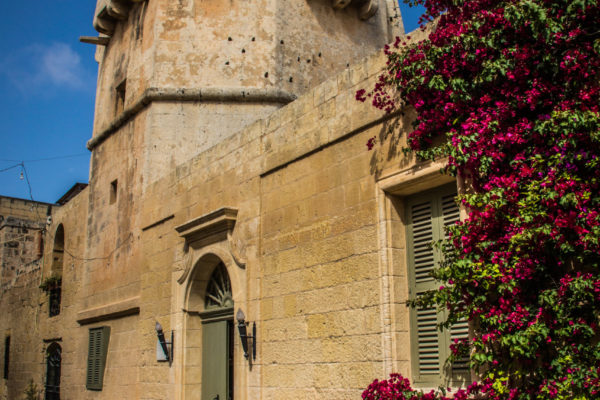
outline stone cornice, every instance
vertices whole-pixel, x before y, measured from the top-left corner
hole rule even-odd
[[[147,106],[153,102],[238,102],[261,103],[277,103],[286,104],[296,99],[294,94],[282,90],[269,88],[246,88],[226,87],[220,88],[216,87],[193,89],[179,88],[181,89],[169,88],[159,88],[153,87],[145,90],[142,95],[113,120],[110,124],[99,133],[87,142],[87,147],[90,151],[97,147],[121,127],[143,110]]]
[[[230,233],[234,226],[237,218],[238,211],[232,208],[224,207],[201,216],[185,223],[175,228],[181,237],[185,238],[186,242],[190,243],[196,241],[205,239],[211,236],[216,236],[222,233]]]
[[[91,324],[91,323],[119,318],[131,315],[139,314],[140,310],[140,297],[139,296],[89,309],[83,310],[77,313],[77,322],[81,325]]]

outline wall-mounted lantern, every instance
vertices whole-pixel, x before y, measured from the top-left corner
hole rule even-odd
[[[158,340],[157,342],[156,353],[157,361],[162,362],[169,362],[169,365],[171,365],[173,358],[173,331],[171,331],[171,341],[169,342],[166,341],[161,324],[158,322],[156,322],[155,328],[157,335]]]
[[[256,357],[256,325],[254,322],[252,325],[252,335],[247,335],[247,327],[249,323],[245,321],[245,316],[242,310],[239,308],[236,314],[236,318],[238,322],[238,328],[243,349],[245,358],[249,360],[251,364]],[[250,359],[250,355],[252,356]]]

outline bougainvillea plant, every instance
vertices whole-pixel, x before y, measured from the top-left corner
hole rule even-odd
[[[356,98],[363,101],[370,98],[376,107],[390,111],[412,106],[418,113],[414,130],[408,136],[409,147],[424,159],[448,158],[447,172],[468,183],[469,190],[458,197],[469,217],[449,229],[451,246],[444,246],[445,260],[433,275],[442,283],[440,289],[416,301],[448,309],[448,325],[466,317],[472,324],[472,340],[451,344],[455,355],[470,354],[472,368],[481,378],[466,391],[490,399],[600,399],[600,1],[593,0],[405,0],[409,3],[425,5],[424,22],[435,20],[436,28],[424,41],[407,45],[401,38],[385,50],[388,58],[387,68],[371,92],[359,91]],[[371,387],[362,395],[366,399],[415,399],[407,382],[406,396],[385,397]],[[405,385],[403,378],[397,376],[376,385]]]

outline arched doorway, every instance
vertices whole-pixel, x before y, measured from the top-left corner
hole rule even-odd
[[[52,343],[48,348],[46,352],[46,373],[45,396],[45,400],[60,400],[60,386],[61,364],[62,359],[61,352],[61,346],[57,343]]]
[[[188,309],[186,324],[185,381],[185,399],[215,400],[233,400],[234,378],[234,326],[233,319],[234,303],[229,275],[225,266],[219,258],[213,255],[207,255],[199,262],[194,271],[190,284],[187,303]]]

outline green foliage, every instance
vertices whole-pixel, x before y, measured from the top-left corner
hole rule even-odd
[[[41,390],[37,388],[39,387],[34,383],[33,379],[31,379],[25,391],[24,390],[24,395],[23,399],[26,400],[39,400],[40,398]]]
[[[437,29],[420,43],[408,45],[398,39],[392,48],[387,48],[388,67],[371,93],[357,92],[359,101],[372,96],[374,106],[390,111],[397,107],[415,107],[418,117],[408,138],[410,149],[423,159],[449,158],[446,172],[468,182],[471,189],[457,199],[468,212],[467,219],[449,229],[449,241],[443,248],[446,259],[433,274],[442,284],[441,288],[413,301],[413,305],[446,307],[448,318],[442,328],[467,318],[473,327],[473,339],[451,345],[454,354],[471,353],[471,366],[481,377],[481,382],[470,389],[472,393],[484,393],[487,399],[531,400],[536,399],[600,399],[600,29],[600,3],[590,0],[430,0],[413,2],[426,5],[426,19],[438,18]]]
[[[60,275],[52,274],[52,275],[43,280],[43,281],[39,286],[39,288],[46,292],[50,291],[51,290],[60,286],[62,281],[62,277]]]

